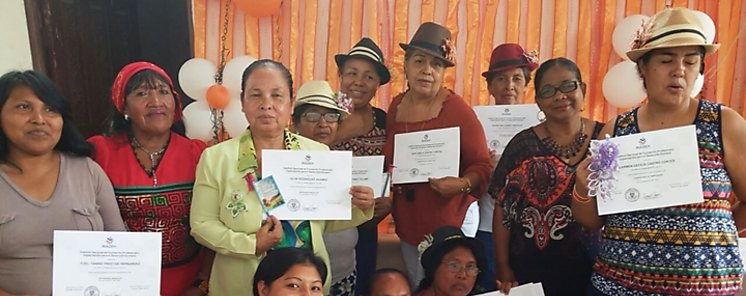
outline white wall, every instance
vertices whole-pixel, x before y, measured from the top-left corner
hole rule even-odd
[[[24,0],[2,0],[0,3],[0,75],[12,70],[27,70],[33,68],[32,57],[30,47],[25,10],[24,4]]]

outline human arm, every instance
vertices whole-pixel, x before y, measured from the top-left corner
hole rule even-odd
[[[255,210],[258,205],[254,205],[250,198],[244,191],[236,190],[241,203],[247,207],[246,212],[240,212],[232,219],[237,219],[244,229],[240,230],[234,229],[225,224],[221,219],[221,213],[222,197],[230,180],[238,179],[234,182],[242,182],[242,178],[236,178],[230,170],[221,168],[219,164],[223,162],[229,165],[236,163],[222,154],[228,154],[224,151],[207,149],[203,154],[197,166],[190,216],[191,234],[201,244],[220,254],[249,258],[262,255],[269,245],[275,241],[280,242],[276,238],[282,236],[282,227],[271,228],[274,222],[273,218],[268,219],[269,223],[260,226],[261,213],[249,213],[250,210]]]
[[[112,184],[101,167],[91,159],[87,159],[88,166],[95,188],[96,205],[100,208],[98,210],[103,222],[104,230],[109,231],[126,231],[116,199]]]
[[[1,289],[0,290],[0,296],[37,296],[34,294],[12,294]]]
[[[589,167],[591,160],[590,156],[578,164],[575,173],[575,177],[573,192],[573,198],[571,202],[571,208],[574,220],[586,229],[593,231],[600,229],[606,221],[598,215],[596,197],[588,197],[588,175],[590,174]],[[604,126],[598,135],[613,135],[613,131],[616,119],[613,119]]]
[[[723,151],[725,167],[732,184],[732,192],[738,199],[732,209],[736,226],[739,231],[746,230],[746,154],[743,153],[746,149],[746,121],[735,111],[726,107],[722,107],[721,111],[722,127],[721,133],[723,140]]]
[[[511,288],[516,286],[519,284],[515,281],[515,277],[509,263],[509,250],[510,238],[509,231],[504,224],[504,211],[502,206],[498,203],[495,208],[493,218],[493,244],[495,248],[496,280],[496,287],[505,294],[507,294]]]

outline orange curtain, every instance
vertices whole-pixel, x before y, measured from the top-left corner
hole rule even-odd
[[[716,42],[721,44],[720,51],[706,59],[705,84],[702,94],[705,98],[722,103],[746,115],[746,39],[746,6],[743,0],[654,0],[548,0],[540,1],[516,0],[420,0],[413,4],[405,0],[355,1],[333,0],[284,0],[279,13],[275,16],[257,19],[245,15],[238,9],[230,7],[226,43],[230,57],[244,53],[259,58],[273,58],[287,65],[292,72],[296,88],[310,79],[326,79],[336,86],[338,82],[334,55],[345,52],[363,36],[369,37],[380,45],[392,74],[392,82],[382,87],[373,102],[386,110],[392,97],[404,90],[403,53],[398,44],[409,40],[416,27],[410,26],[426,21],[438,22],[452,30],[458,55],[458,65],[446,73],[446,85],[455,89],[472,105],[488,104],[490,99],[484,79],[480,74],[487,68],[491,49],[503,42],[520,42],[526,49],[542,52],[541,60],[564,55],[576,61],[588,85],[584,114],[602,122],[623,111],[607,104],[600,87],[607,71],[621,60],[612,49],[611,36],[615,26],[624,17],[634,14],[653,14],[669,5],[701,10],[712,18],[717,28]],[[194,47],[194,56],[218,63],[227,0],[192,0]],[[234,36],[243,36],[243,48],[232,49]],[[525,102],[533,102],[533,92],[531,88]],[[243,25],[234,25],[234,20],[242,20]],[[327,23],[329,28],[318,29]],[[327,52],[315,52],[320,48]]]

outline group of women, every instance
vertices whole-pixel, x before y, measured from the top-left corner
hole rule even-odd
[[[378,287],[405,287],[392,283],[412,281],[416,295],[463,295],[498,289],[506,293],[517,285],[541,281],[546,295],[734,295],[740,288],[743,267],[738,253],[737,230],[746,228],[746,209],[730,195],[746,200],[746,155],[736,152],[746,149],[746,121],[731,108],[689,97],[696,77],[704,68],[704,57],[718,48],[705,40],[701,24],[691,10],[677,7],[656,13],[628,55],[636,64],[648,94],[647,103],[604,124],[582,117],[587,84],[576,64],[567,58],[554,58],[540,64],[517,44],[503,44],[494,50],[484,77],[496,104],[521,104],[535,68],[535,100],[546,119],[514,136],[500,156],[489,150],[479,120],[460,96],[443,86],[444,73],[455,62],[450,31],[435,23],[422,23],[408,44],[402,43],[407,90],[394,97],[387,113],[369,103],[379,87],[391,79],[381,51],[373,41],[365,37],[346,54],[337,55],[340,94],[324,81],[306,81],[294,96],[293,80],[285,65],[269,60],[254,61],[242,74],[241,105],[250,126],[242,135],[211,147],[183,136],[181,102],[169,76],[155,65],[141,61],[124,66],[114,81],[108,133],[85,140],[74,126],[67,103],[52,82],[36,72],[11,72],[0,77],[0,206],[0,295],[51,295],[53,230],[157,231],[163,234],[161,295],[273,295],[300,293],[347,295],[379,295]],[[384,155],[386,167],[393,165],[395,134],[460,126],[460,174],[416,184],[392,185],[392,197],[374,197],[370,186],[352,186],[349,191],[353,207],[350,221],[288,221],[265,215],[253,184],[261,178],[263,149],[308,150],[350,150],[355,156]],[[594,197],[588,197],[589,144],[592,139],[651,131],[693,124],[697,129],[704,203],[599,216]],[[407,272],[375,271],[378,221],[392,212]],[[409,295],[409,284],[399,295]],[[479,223],[478,231],[468,224]]]

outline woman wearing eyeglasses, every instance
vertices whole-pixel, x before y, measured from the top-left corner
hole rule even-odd
[[[421,264],[424,270],[424,277],[418,285],[415,296],[434,296],[438,295],[459,296],[472,295],[480,269],[484,269],[486,265],[483,246],[476,239],[467,237],[459,228],[451,226],[445,226],[437,229],[418,245],[418,249],[422,252],[420,256]]]
[[[546,295],[583,295],[587,288],[593,260],[589,250],[596,238],[594,234],[585,230],[573,220],[570,207],[576,166],[586,157],[590,139],[595,138],[604,124],[581,117],[586,87],[577,66],[571,59],[557,58],[544,62],[536,72],[535,83],[537,105],[546,116],[545,121],[516,135],[507,146],[493,175],[489,190],[490,194],[497,200],[493,222],[493,233],[497,270],[496,284],[505,294],[515,285],[541,281]]]

